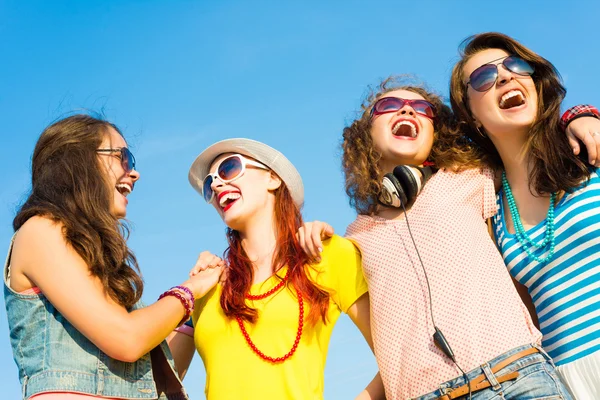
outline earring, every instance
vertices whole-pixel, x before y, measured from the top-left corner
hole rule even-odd
[[[475,124],[476,129],[480,136],[484,137],[482,138],[487,138],[487,136],[481,129],[482,125],[475,120],[474,122]]]
[[[476,126],[476,129],[480,136],[484,137],[482,138],[487,138],[487,135],[481,130],[479,126]]]

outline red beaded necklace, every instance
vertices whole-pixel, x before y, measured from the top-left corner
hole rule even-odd
[[[256,295],[247,294],[245,295],[246,299],[254,300],[258,300],[263,299],[267,297],[280,290],[285,284],[288,278],[289,273],[289,269],[286,273],[286,274],[282,280],[274,287],[270,290],[262,294]]]
[[[297,295],[299,306],[299,313],[298,328],[295,340],[289,352],[281,357],[271,357],[266,355],[256,347],[256,346],[252,341],[243,323],[243,320],[238,316],[236,319],[243,335],[250,348],[262,359],[274,363],[280,363],[291,357],[295,352],[300,341],[303,331],[303,327],[304,307],[301,292],[297,291]],[[254,295],[246,294],[246,299],[255,300],[263,299],[275,293],[283,287],[289,275],[289,269],[282,281],[272,289],[260,295]]]

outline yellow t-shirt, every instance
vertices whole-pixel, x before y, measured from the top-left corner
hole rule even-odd
[[[303,400],[322,399],[324,387],[324,370],[329,341],[334,325],[342,311],[346,312],[357,299],[367,292],[367,285],[362,274],[360,254],[351,242],[337,235],[324,243],[321,263],[306,267],[311,279],[332,294],[328,310],[328,323],[324,324],[321,319],[315,326],[305,323],[310,309],[304,300],[305,322],[301,339],[296,352],[284,362],[275,364],[264,360],[252,351],[243,336],[236,320],[225,317],[220,305],[221,285],[217,286],[205,296],[196,302],[193,318],[195,329],[194,342],[206,368],[206,395],[208,400],[247,399],[299,399]],[[256,324],[244,323],[252,341],[261,352],[272,357],[282,357],[290,351],[297,333],[299,310],[297,298],[285,288],[265,299],[246,302],[260,312]],[[273,288],[280,280],[272,276],[263,283],[253,285],[250,294],[261,294]],[[277,274],[283,278],[287,270],[285,266]]]

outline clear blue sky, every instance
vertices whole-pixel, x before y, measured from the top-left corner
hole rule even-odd
[[[187,170],[198,152],[214,142],[228,137],[248,137],[268,143],[287,155],[303,175],[306,191],[305,219],[327,219],[341,235],[354,217],[343,190],[339,158],[339,142],[343,125],[353,117],[367,86],[390,74],[412,73],[446,96],[449,74],[457,55],[457,46],[467,35],[490,30],[506,32],[553,62],[561,72],[569,93],[564,106],[588,102],[600,106],[598,23],[600,1],[581,1],[572,6],[567,1],[419,1],[316,1],[294,2],[268,1],[0,1],[0,133],[4,145],[0,165],[0,242],[7,246],[12,234],[11,221],[29,186],[30,159],[36,139],[47,124],[73,110],[86,109],[101,111],[123,130],[137,159],[141,179],[130,198],[128,217],[135,224],[130,243],[138,257],[146,281],[145,302],[153,302],[161,292],[182,281],[202,249],[220,253],[224,250],[224,224],[187,183]],[[325,399],[348,399],[366,384],[376,369],[374,359],[351,323],[344,316],[333,333],[326,372]],[[0,386],[5,400],[20,398],[17,370],[12,359],[4,306],[0,309]],[[185,383],[193,399],[202,399],[205,376],[201,359],[196,356]]]

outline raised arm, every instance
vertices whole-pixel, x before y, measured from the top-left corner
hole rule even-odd
[[[43,217],[33,217],[22,226],[15,240],[12,257],[12,269],[39,289],[55,308],[78,330],[107,355],[115,359],[127,362],[135,361],[155,347],[171,333],[185,315],[185,310],[180,299],[169,295],[147,307],[129,312],[108,295],[99,279],[91,274],[89,267],[64,237],[61,225]],[[216,284],[222,271],[222,267],[216,267],[204,271],[183,283],[198,298],[202,296]]]
[[[323,246],[322,241],[333,236],[334,230],[329,224],[319,221],[314,221],[312,222],[305,222],[298,232],[298,239],[301,246],[304,251],[313,262],[320,262],[321,258],[320,254],[322,251]]]
[[[581,152],[580,141],[584,144],[587,151],[589,164],[600,168],[600,113],[594,106],[588,105],[578,105],[571,108],[564,113],[561,119],[561,126],[564,130],[575,155],[577,155]]]

